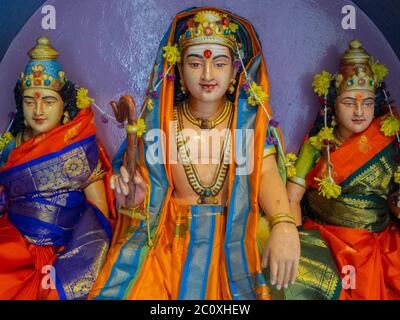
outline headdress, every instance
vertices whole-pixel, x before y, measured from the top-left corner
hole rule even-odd
[[[366,90],[374,92],[379,85],[379,81],[384,80],[379,78],[377,74],[374,74],[372,66],[372,61],[371,57],[362,46],[362,43],[358,40],[354,40],[350,42],[349,47],[341,58],[340,67],[340,73],[337,75],[335,84],[339,94],[340,94],[348,90]]]
[[[185,32],[179,37],[178,46],[180,51],[182,52],[189,46],[197,44],[221,44],[227,46],[235,52],[238,44],[235,34],[238,28],[238,25],[230,20],[228,16],[214,11],[206,10],[208,11],[201,11],[187,21],[185,25]]]
[[[65,76],[60,64],[57,60],[59,53],[51,46],[50,41],[47,37],[39,37],[36,42],[36,46],[31,49],[28,54],[31,60],[27,65],[24,72],[21,75],[22,89],[24,90],[31,87],[36,87],[55,90],[58,91],[62,88],[65,82]]]

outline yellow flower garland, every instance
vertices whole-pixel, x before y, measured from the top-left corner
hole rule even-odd
[[[285,157],[285,163],[287,175],[288,178],[294,177],[295,176],[297,172],[296,171],[295,164],[297,160],[297,156],[293,153],[288,153]]]
[[[143,118],[139,118],[134,125],[126,125],[126,129],[127,133],[134,133],[140,138],[144,133],[146,129],[146,125],[144,120]]]
[[[380,64],[373,62],[371,63],[370,63],[372,71],[375,76],[375,80],[378,82],[383,81],[385,77],[389,74],[389,72],[387,68],[384,64]]]
[[[177,45],[171,45],[169,44],[163,48],[164,52],[163,56],[167,61],[169,64],[170,65],[175,65],[175,64],[180,62],[181,60],[181,56],[178,48]]]
[[[254,82],[252,82],[250,86],[246,91],[249,95],[247,101],[249,105],[256,106],[260,103],[260,101],[264,103],[264,102],[268,101],[268,95],[261,86],[258,85]]]
[[[13,135],[9,132],[6,132],[1,136],[0,141],[0,152],[14,139]]]
[[[153,99],[151,99],[149,98],[147,102],[147,107],[149,111],[152,111],[154,107],[154,103]]]
[[[309,139],[310,143],[320,151],[324,145],[324,140],[334,141],[333,128],[325,127],[321,129],[317,135],[312,137]]]
[[[328,72],[324,70],[321,74],[314,75],[314,79],[312,83],[312,86],[316,94],[320,96],[324,96],[328,94],[331,80],[332,80],[332,75]]]
[[[393,136],[397,134],[399,132],[400,128],[400,120],[398,120],[398,118],[394,116],[388,116],[386,119],[381,122],[381,124],[380,131],[387,137]]]
[[[80,88],[77,93],[76,102],[78,108],[81,109],[87,108],[94,100],[94,99],[89,97],[88,94],[88,89],[84,88]]]
[[[318,182],[319,182],[319,186],[318,191],[319,189],[319,194],[323,196],[328,199],[333,198],[335,199],[339,197],[341,193],[341,186],[337,185],[332,178],[326,177],[322,179],[316,178],[313,179]]]
[[[396,184],[400,184],[400,166],[398,166],[396,172],[394,174],[394,181]]]

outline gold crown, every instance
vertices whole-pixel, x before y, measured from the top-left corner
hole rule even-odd
[[[357,40],[350,41],[349,48],[341,58],[340,71],[336,78],[336,87],[340,94],[348,90],[366,90],[374,92],[378,85],[377,77],[374,74],[370,65],[371,57],[362,46],[361,42]]]
[[[235,35],[234,35],[238,28],[237,24],[232,22],[227,15],[223,15],[214,11],[201,11],[187,21],[185,27],[185,31],[179,38],[178,44],[180,52],[182,52],[188,47],[192,45],[208,43],[209,44],[220,44],[228,47],[235,51],[238,44]]]
[[[62,88],[65,82],[65,75],[63,71],[61,71],[61,66],[57,60],[59,53],[51,46],[50,41],[46,36],[38,38],[35,46],[28,53],[31,59],[31,60],[27,65],[24,72],[21,73],[22,90],[32,87],[37,87],[55,90],[58,91]]]

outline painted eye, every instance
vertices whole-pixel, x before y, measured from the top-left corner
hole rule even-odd
[[[200,63],[190,63],[190,66],[195,69],[199,68],[200,67]]]
[[[227,65],[224,63],[218,63],[217,62],[216,67],[221,68],[222,68]]]

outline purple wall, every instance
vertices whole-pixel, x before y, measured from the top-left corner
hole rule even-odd
[[[46,31],[41,28],[42,15],[39,10],[33,15],[13,41],[0,65],[0,87],[1,107],[0,131],[5,130],[8,121],[7,114],[14,109],[13,86],[28,60],[26,53],[34,44],[35,39],[41,35],[48,35],[61,54],[60,60],[69,79],[82,86],[89,88],[90,94],[101,108],[112,114],[107,102],[127,93],[132,94],[138,103],[142,100],[157,48],[174,15],[179,11],[194,6],[215,5],[241,15],[253,23],[260,36],[264,49],[271,85],[271,105],[282,126],[287,148],[291,151],[297,150],[307,129],[314,118],[319,103],[311,87],[313,75],[325,69],[336,73],[340,55],[347,47],[348,40],[359,38],[371,54],[388,66],[390,73],[387,83],[397,101],[400,95],[393,89],[399,87],[400,64],[389,44],[374,25],[362,11],[357,8],[357,30],[342,30],[341,25],[341,8],[352,1],[308,0],[279,1],[275,0],[191,0],[117,0],[113,1],[97,0],[64,1],[60,0],[50,0],[45,3],[55,5],[57,13],[57,30]],[[123,131],[117,127],[117,123],[111,120],[106,124],[102,123],[98,112],[95,110],[100,135],[112,157],[123,138]]]

